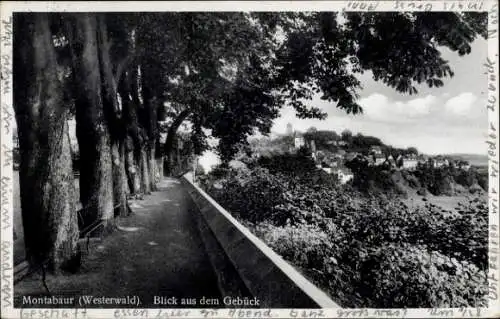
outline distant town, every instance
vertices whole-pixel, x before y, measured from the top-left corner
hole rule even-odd
[[[336,174],[343,185],[354,178],[353,172],[347,167],[349,162],[357,161],[368,166],[382,166],[387,169],[415,171],[419,165],[433,168],[446,167],[469,170],[471,165],[468,161],[443,155],[428,155],[419,153],[416,148],[398,149],[383,144],[379,139],[359,134],[354,136],[350,132],[346,131],[339,135],[332,131],[319,131],[312,129],[305,133],[293,129],[292,125],[288,123],[286,134],[277,139],[286,145],[279,147],[266,138],[252,142],[252,157],[256,158],[269,155],[277,150],[283,152],[295,153],[301,149],[305,149],[309,152],[317,167],[329,174]],[[364,146],[353,150],[353,138],[364,139],[368,140]],[[322,147],[318,147],[316,135],[320,135]],[[367,145],[371,141],[379,145]]]

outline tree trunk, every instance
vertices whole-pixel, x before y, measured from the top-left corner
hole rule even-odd
[[[156,176],[157,176],[156,170],[155,150],[155,146],[151,147],[148,153],[148,162],[149,174],[150,174],[149,178],[151,191],[156,191],[157,189],[156,185],[158,181],[157,180]]]
[[[164,90],[163,77],[160,69],[154,66],[158,62],[154,59],[146,59],[141,67],[144,72],[141,80],[137,85],[142,87],[142,92],[145,103],[142,105],[141,112],[141,124],[145,131],[147,137],[149,176],[151,190],[156,190],[156,185],[157,181],[156,176],[156,162],[155,157],[157,142],[159,138],[158,121],[159,108],[164,106],[162,101],[157,97],[161,96]]]
[[[185,119],[191,114],[191,110],[183,110],[177,117],[169,128],[166,141],[164,151],[165,149],[165,166],[164,170],[167,175],[172,175],[173,164],[174,156],[173,151],[173,146],[175,139],[177,130]]]
[[[125,159],[126,165],[127,179],[130,191],[131,194],[136,195],[140,192],[140,181],[138,175],[138,169],[135,161],[134,154],[134,145],[132,141],[132,138],[128,137],[126,141],[125,150]]]
[[[158,129],[157,110],[158,112],[158,102],[156,96],[152,97],[147,105],[148,109],[148,134],[149,150],[148,154],[149,170],[150,177],[149,178],[151,186],[151,190],[154,191],[156,190],[156,182],[155,175],[156,168],[155,155],[157,136],[159,134]]]
[[[151,69],[146,62],[146,67],[143,68],[145,73],[142,79],[138,84],[138,87],[142,87],[143,98],[145,102],[140,105],[139,112],[139,120],[144,133],[147,152],[147,169],[149,185],[150,190],[154,191],[156,189],[155,174],[155,166],[154,156],[156,147],[156,143],[158,135],[158,121],[157,119],[158,99],[155,93],[155,89],[157,85],[158,79],[155,83],[150,80],[151,75],[162,76]]]
[[[151,185],[149,179],[150,175],[148,166],[149,166],[148,156],[147,154],[148,152],[145,147],[141,147],[140,152],[139,165],[141,172],[141,187],[142,191],[146,194],[150,194],[151,192]]]
[[[127,174],[129,185],[133,194],[138,194],[142,192],[149,193],[151,189],[149,178],[148,162],[146,149],[147,143],[147,137],[143,129],[140,125],[138,110],[141,103],[138,90],[141,86],[137,85],[138,79],[138,67],[133,67],[131,72],[126,72],[123,81],[120,82],[119,88],[122,98],[123,116],[127,129],[126,158]]]
[[[19,138],[21,158],[20,169],[20,188],[22,213],[27,260],[32,267],[48,261],[49,269],[56,271],[61,268],[79,265],[79,256],[77,247],[78,237],[78,227],[75,203],[75,192],[67,121],[70,114],[70,109],[63,99],[63,85],[58,77],[59,67],[56,61],[56,56],[49,25],[48,14],[39,13],[35,14],[22,14],[15,16],[16,42],[14,46],[14,102]]]
[[[113,165],[112,170],[113,180],[114,216],[127,216],[126,195],[126,182],[124,140],[126,136],[125,126],[121,110],[119,106],[117,95],[117,87],[113,72],[113,68],[110,57],[110,48],[111,44],[108,38],[108,33],[104,15],[99,13],[97,17],[98,31],[98,43],[100,62],[100,67],[103,86],[103,95],[104,111],[108,113],[110,121],[111,148]]]
[[[126,184],[125,157],[124,145],[122,141],[117,141],[112,144],[113,166],[113,184],[114,212],[114,216],[128,216],[126,197],[126,193],[127,183]]]
[[[157,157],[159,158],[155,158],[156,164],[156,177],[158,182],[159,182],[163,179],[164,175],[163,169],[164,161],[164,157]]]
[[[163,147],[160,142],[160,135],[158,134],[156,138],[155,149],[155,157],[154,159],[156,163],[155,167],[156,169],[157,182],[159,182],[163,179],[164,175],[163,170],[164,162],[164,158],[163,154],[164,152]]]
[[[74,62],[74,79],[76,90],[75,98],[76,112],[76,131],[80,149],[80,195],[85,218],[91,222],[97,219],[101,220],[106,230],[112,227],[114,214],[113,207],[113,182],[110,133],[103,103],[102,81],[100,71],[99,51],[97,37],[97,24],[96,17],[91,14],[83,13],[75,15],[72,32],[72,51]]]

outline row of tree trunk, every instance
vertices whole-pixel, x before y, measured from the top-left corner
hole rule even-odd
[[[160,174],[157,163],[164,162],[155,153],[158,135],[156,114],[159,106],[157,95],[149,91],[146,97],[141,96],[145,84],[141,77],[141,64],[131,63],[123,73],[112,60],[105,17],[97,14],[73,14],[62,26],[54,22],[54,17],[47,14],[20,14],[15,17],[16,38],[14,48],[14,102],[21,154],[20,173],[21,203],[27,260],[32,266],[47,265],[50,270],[57,271],[79,260],[78,245],[79,232],[76,205],[76,193],[73,176],[68,121],[75,109],[76,131],[80,155],[80,200],[83,208],[81,212],[84,220],[100,220],[106,232],[113,230],[115,215],[128,215],[126,199],[128,194],[148,193],[154,190]],[[60,36],[54,26],[59,26],[68,42],[60,48],[54,42],[54,37]]]

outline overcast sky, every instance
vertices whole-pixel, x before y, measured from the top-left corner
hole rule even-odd
[[[446,49],[442,50],[444,59],[449,60],[455,75],[452,79],[444,79],[444,86],[439,88],[419,87],[419,93],[415,95],[405,95],[372,80],[371,73],[366,73],[360,77],[363,86],[359,103],[364,107],[364,115],[348,115],[331,104],[318,98],[312,101],[312,105],[317,106],[328,112],[329,116],[326,120],[303,120],[296,118],[293,110],[288,108],[282,110],[280,118],[276,120],[272,130],[277,133],[285,133],[287,123],[291,123],[296,130],[303,131],[314,125],[317,129],[330,129],[340,132],[345,129],[381,138],[385,143],[400,147],[416,146],[421,152],[431,154],[454,153],[463,153],[486,154],[485,142],[487,130],[486,92],[487,82],[484,65],[487,55],[487,40],[479,39],[473,43],[471,54],[463,57]]]

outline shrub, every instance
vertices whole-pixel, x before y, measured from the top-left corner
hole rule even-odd
[[[425,245],[413,245],[405,243],[383,243],[378,246],[367,246],[358,240],[348,240],[345,232],[333,224],[331,232],[327,232],[313,225],[284,226],[278,227],[266,223],[262,223],[251,228],[256,235],[261,238],[277,253],[303,271],[308,277],[327,290],[338,301],[345,307],[450,307],[485,306],[485,299],[487,288],[486,274],[473,264],[452,258],[435,251],[430,251]],[[333,238],[330,234],[336,234]]]
[[[467,187],[469,187],[477,183],[477,179],[475,170],[471,169],[469,170],[460,170],[455,174],[454,178],[456,182],[460,185]]]
[[[466,205],[461,205],[452,213],[428,202],[417,208],[410,208],[402,202],[385,196],[361,195],[351,187],[330,186],[326,183],[318,185],[306,178],[296,178],[288,173],[278,172],[271,174],[267,168],[255,167],[251,170],[228,170],[223,178],[217,179],[222,185],[222,189],[206,188],[212,196],[247,225],[274,250],[292,263],[311,279],[330,293],[338,302],[347,307],[399,307],[403,306],[426,307],[457,307],[482,305],[485,292],[484,284],[487,265],[488,209],[485,200],[472,200]]]
[[[404,176],[408,183],[411,188],[418,189],[424,189],[425,191],[425,188],[421,188],[420,182],[417,177],[416,177],[412,174],[408,174],[407,171],[405,175],[404,173]]]
[[[378,307],[475,307],[486,306],[487,281],[486,274],[470,263],[446,256],[434,251],[428,251],[425,246],[416,246],[408,244],[391,243],[382,246],[373,251],[365,262],[362,269],[363,284],[366,289],[359,289]]]
[[[472,194],[479,194],[483,192],[484,192],[484,190],[480,185],[476,183],[477,184],[473,184],[469,189],[469,192]]]
[[[326,233],[316,226],[307,224],[289,225],[278,227],[264,223],[254,227],[253,230],[256,235],[264,240],[277,253],[287,260],[293,261],[295,265],[304,268],[322,270],[329,257],[332,253],[333,245]]]
[[[488,191],[488,182],[489,184],[488,170],[486,169],[478,169],[477,171],[477,175],[478,183],[481,188],[486,191]]]
[[[240,218],[253,222],[258,222],[268,220],[272,220],[282,225],[286,220],[288,216],[282,216],[283,210],[276,210],[275,207],[279,207],[285,203],[284,193],[286,192],[287,186],[278,178],[271,174],[265,169],[255,169],[251,171],[237,171],[231,170],[226,179],[222,181],[222,190],[212,189],[208,191],[227,209]]]
[[[315,170],[315,164],[312,158],[301,152],[296,154],[290,153],[281,154],[269,157],[263,157],[259,158],[258,163],[261,167],[269,169],[270,172],[274,174],[277,173],[282,173],[297,174],[303,171],[310,171]]]
[[[334,224],[329,223],[331,230],[327,232],[316,226],[303,224],[295,226],[289,225],[278,227],[265,223],[258,225],[249,225],[251,230],[277,253],[297,267],[304,275],[331,294],[334,299],[344,306],[354,307],[361,305],[364,301],[357,297],[356,285],[359,275],[351,265],[341,259],[349,245],[339,244],[344,242],[343,231]],[[360,250],[353,249],[352,253],[357,254]],[[360,256],[355,256],[354,259]]]

